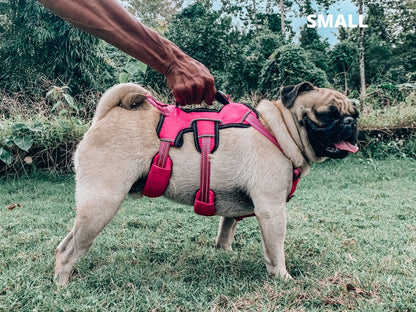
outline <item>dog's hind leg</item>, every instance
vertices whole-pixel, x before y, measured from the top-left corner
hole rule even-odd
[[[219,228],[217,237],[216,242],[216,247],[226,249],[224,250],[232,251],[232,247],[231,247],[234,237],[236,229],[237,223],[237,221],[232,217],[221,217],[220,220]]]
[[[72,230],[58,246],[56,252],[55,275],[55,280],[58,285],[64,285],[68,282],[72,268],[75,263],[81,255],[87,253],[93,242],[96,237],[113,217],[118,210],[123,200],[121,197],[115,199],[110,196],[101,193],[100,196],[88,198],[78,199],[77,212],[74,226]]]
[[[67,284],[73,266],[80,256],[88,251],[97,236],[113,217],[117,212],[135,179],[137,179],[138,169],[131,170],[133,164],[126,161],[127,165],[118,167],[117,170],[99,170],[104,167],[100,162],[96,162],[96,165],[88,160],[83,159],[84,162],[89,162],[88,166],[79,168],[77,174],[76,197],[77,211],[74,226],[71,231],[59,245],[56,251],[55,276],[55,280],[58,285],[63,285]],[[94,170],[89,170],[92,166]]]

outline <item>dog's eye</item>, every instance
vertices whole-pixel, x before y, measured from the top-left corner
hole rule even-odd
[[[340,117],[340,113],[339,109],[335,106],[330,106],[327,110],[319,112],[318,110],[316,113],[315,113],[318,120],[319,120],[324,124],[328,124],[332,122]]]
[[[351,114],[351,115],[354,119],[358,119],[359,117],[359,113],[357,109],[355,107],[353,111]]]

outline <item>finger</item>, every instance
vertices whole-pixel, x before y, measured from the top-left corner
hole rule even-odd
[[[183,90],[178,88],[175,88],[172,92],[175,98],[176,103],[179,105],[186,105],[186,101]]]
[[[212,81],[212,84],[206,87],[204,97],[205,95],[204,100],[208,105],[212,105],[215,97],[216,92],[215,85],[214,81]]]

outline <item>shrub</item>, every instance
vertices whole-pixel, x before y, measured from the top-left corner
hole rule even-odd
[[[283,40],[279,34],[274,33],[267,29],[263,29],[259,34],[252,38],[242,52],[238,54],[238,57],[229,73],[224,85],[225,90],[237,98],[241,98],[257,90],[259,83],[259,77],[262,69],[273,52],[282,44]]]
[[[4,119],[0,120],[0,172],[3,174],[19,174],[25,172],[29,172],[38,169],[44,169],[53,170],[61,172],[69,172],[72,168],[72,155],[76,145],[81,139],[89,125],[74,117],[70,118],[64,117],[53,117],[50,119],[46,119],[39,117],[34,117],[28,120],[8,120]]]
[[[328,79],[325,72],[319,68],[311,61],[308,53],[302,48],[296,45],[289,44],[278,48],[270,57],[263,68],[261,73],[259,87],[259,91],[264,94],[269,94],[272,96],[279,96],[279,91],[281,86],[286,85],[296,84],[304,81],[308,81],[320,87],[325,87],[329,85]]]
[[[14,1],[0,1],[3,7],[0,25],[0,88],[6,91],[10,94],[14,92],[24,92],[28,95],[33,96],[44,95],[45,89],[44,82],[53,80],[58,84],[69,84],[74,95],[83,93],[85,89],[100,89],[109,85],[114,81],[112,68],[107,63],[103,55],[103,44],[96,38],[74,28],[50,12],[37,2],[28,0]]]
[[[403,129],[399,129],[396,131],[367,131],[363,136],[361,143],[360,154],[366,158],[375,159],[382,159],[395,157],[416,159],[416,131],[398,131]]]

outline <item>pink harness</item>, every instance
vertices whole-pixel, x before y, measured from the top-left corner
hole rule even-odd
[[[230,103],[224,99],[227,104],[219,111],[208,109],[184,110],[178,107],[162,103],[157,101],[148,94],[146,96],[149,103],[158,109],[161,113],[160,120],[156,130],[161,141],[159,151],[155,156],[142,194],[149,197],[158,197],[163,195],[169,182],[172,168],[172,162],[169,156],[169,150],[171,146],[177,147],[181,147],[183,143],[183,135],[189,132],[193,132],[196,149],[201,153],[200,184],[200,188],[196,193],[194,205],[194,212],[201,215],[208,216],[215,215],[215,194],[210,188],[210,169],[209,154],[214,152],[218,148],[219,140],[219,130],[232,127],[246,128],[251,126],[261,133],[268,139],[285,155],[282,149],[276,139],[260,122],[257,114],[251,107],[238,103]],[[292,198],[300,178],[301,172],[300,168],[295,168],[293,176],[292,188],[287,200]],[[238,221],[246,217],[253,215],[243,216],[236,218]]]

